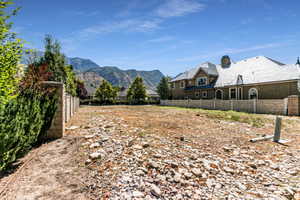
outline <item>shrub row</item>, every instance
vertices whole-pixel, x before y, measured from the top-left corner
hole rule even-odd
[[[37,142],[41,141],[46,132],[50,127],[54,115],[57,107],[57,98],[55,95],[49,96],[36,93],[28,92],[20,95],[6,104],[4,108],[0,110],[0,171],[7,169],[10,164],[30,150]]]

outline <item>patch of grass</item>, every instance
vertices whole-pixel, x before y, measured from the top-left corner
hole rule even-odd
[[[264,123],[268,120],[263,117],[256,114],[246,113],[242,112],[230,111],[210,110],[203,109],[197,108],[191,108],[175,107],[163,106],[159,106],[160,108],[167,109],[172,109],[190,111],[194,111],[198,113],[200,115],[204,115],[209,118],[222,120],[229,121],[233,121],[250,124],[254,127],[262,127],[266,124]]]
[[[145,137],[146,136],[146,132],[140,132],[138,133],[139,137]]]

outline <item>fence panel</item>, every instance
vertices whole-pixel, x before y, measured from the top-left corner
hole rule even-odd
[[[225,110],[223,111],[229,110],[233,110],[241,112],[254,113],[271,114],[275,114],[284,115],[287,113],[286,110],[286,104],[284,100],[284,99],[270,99],[266,100],[161,100],[161,105],[166,106],[175,106],[182,107],[201,108],[206,109]]]

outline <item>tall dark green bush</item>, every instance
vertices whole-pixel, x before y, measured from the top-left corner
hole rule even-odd
[[[35,93],[27,92],[29,93],[24,93],[16,98],[10,101],[4,108],[0,110],[0,171],[5,169],[20,156],[24,155],[27,151],[31,149],[33,145],[37,143],[44,135],[50,126],[53,117],[56,110],[57,104],[57,96],[46,96]]]

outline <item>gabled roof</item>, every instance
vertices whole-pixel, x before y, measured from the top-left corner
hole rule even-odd
[[[181,73],[174,78],[169,82],[172,82],[182,80],[191,79],[195,78],[196,74],[198,73],[200,69],[204,71],[206,74],[210,75],[217,76],[218,74],[217,70],[216,65],[209,62],[205,62],[190,70],[183,73]]]
[[[300,77],[300,68],[295,65],[286,65],[284,64],[264,56],[259,56],[240,61],[235,63],[232,63],[230,67],[226,68],[222,68],[221,65],[217,65],[218,74],[219,74],[215,87],[221,87],[235,85],[237,84],[238,75],[242,75],[243,84],[254,84],[259,83],[279,81],[299,79]]]
[[[297,65],[287,65],[267,57],[263,56],[258,56],[235,62],[231,63],[230,67],[224,68],[220,65],[216,65],[208,62],[201,64],[194,68],[190,70],[180,74],[170,81],[171,82],[188,79],[193,79],[200,69],[206,73],[210,75],[218,76],[215,87],[220,87],[231,86],[239,84],[252,84],[268,82],[282,81],[300,79],[300,67]]]

